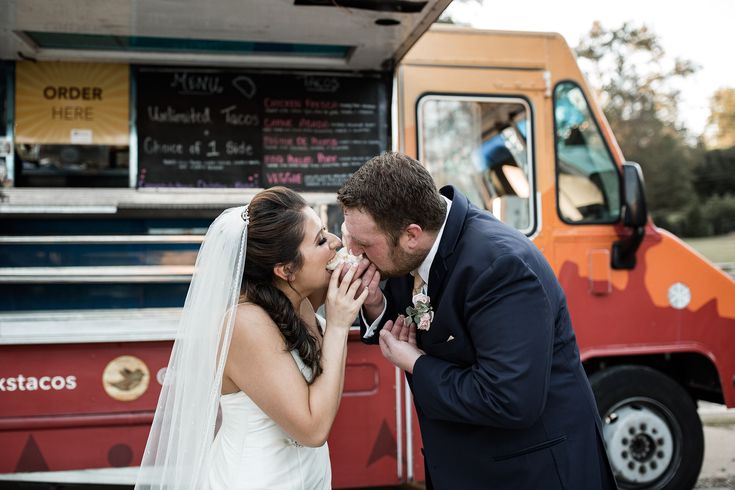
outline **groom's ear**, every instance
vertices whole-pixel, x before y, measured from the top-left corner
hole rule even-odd
[[[420,225],[416,224],[409,224],[404,230],[402,235],[401,240],[406,248],[411,249],[417,248],[419,245],[424,232]]]

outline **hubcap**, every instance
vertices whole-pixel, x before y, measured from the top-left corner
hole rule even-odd
[[[674,436],[665,416],[654,406],[644,403],[628,401],[618,404],[605,415],[603,433],[607,446],[609,460],[618,479],[636,486],[643,486],[655,481],[663,475],[672,463],[674,452]]]

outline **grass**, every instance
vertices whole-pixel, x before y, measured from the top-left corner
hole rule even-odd
[[[691,238],[683,239],[686,243],[713,262],[716,263],[735,263],[735,232],[730,234],[704,238]]]

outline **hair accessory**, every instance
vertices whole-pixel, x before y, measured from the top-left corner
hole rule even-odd
[[[246,205],[243,210],[241,214],[241,216],[247,227],[248,224],[249,226],[249,212],[248,214],[249,205]]]

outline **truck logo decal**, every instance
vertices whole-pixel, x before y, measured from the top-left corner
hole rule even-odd
[[[147,390],[150,378],[150,374],[148,368],[144,362],[138,358],[133,356],[121,356],[114,359],[107,364],[103,373],[103,385],[106,393],[114,399],[121,401],[131,401],[137,399]]]

